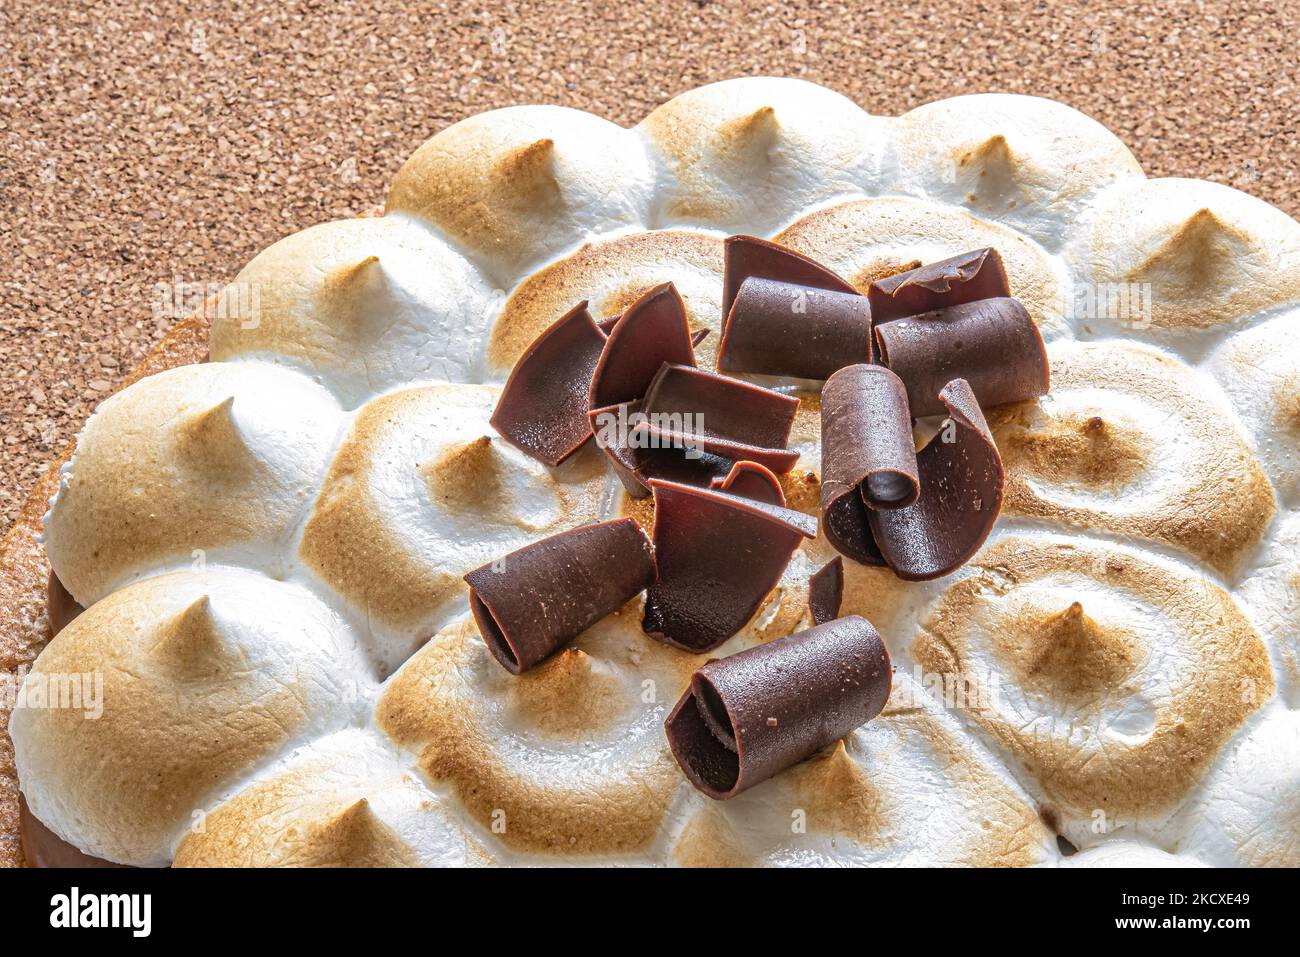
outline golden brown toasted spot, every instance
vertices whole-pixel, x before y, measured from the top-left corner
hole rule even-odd
[[[176,425],[175,445],[179,460],[192,468],[207,470],[212,478],[233,484],[249,482],[258,470],[258,463],[245,441],[234,418],[235,397],[231,395],[212,407],[182,418]]]
[[[646,848],[660,832],[670,799],[680,783],[680,773],[661,740],[616,759],[596,753],[566,751],[566,764],[557,762],[555,752],[542,765],[514,752],[515,747],[546,749],[541,743],[516,742],[506,746],[491,710],[493,699],[483,693],[481,670],[500,668],[491,660],[472,621],[464,621],[445,630],[424,646],[393,679],[375,711],[377,724],[395,743],[418,754],[419,765],[432,781],[449,784],[468,814],[517,851],[579,855],[636,853]],[[658,693],[662,698],[680,693],[682,681],[667,673],[660,675]],[[638,696],[645,686],[638,679],[628,707],[661,709]],[[685,667],[699,664],[699,657],[678,654]],[[574,668],[581,658],[557,663],[556,669]],[[559,669],[550,679],[560,685],[567,679]],[[645,656],[660,654],[657,649],[644,648]],[[611,745],[624,743],[615,732]]]
[[[884,800],[864,769],[847,754],[844,741],[837,741],[832,747],[808,760],[791,775],[795,805],[805,810],[810,829],[836,836],[844,835],[863,848],[870,848],[880,845],[889,833],[890,817],[886,812]]]
[[[1054,417],[1042,416],[1036,403],[1022,403],[999,410],[992,415],[1004,461],[1013,462],[1033,475],[1060,481],[1077,482],[1089,487],[1117,487],[1137,481],[1150,466],[1154,440],[1134,423],[1118,420],[1111,422],[1099,415],[1083,413]]]
[[[417,469],[425,480],[433,499],[449,510],[477,510],[497,508],[505,497],[504,471],[510,467],[496,453],[493,439],[487,435],[466,442],[450,445],[431,463],[416,463]]]
[[[501,197],[509,205],[528,210],[532,214],[554,215],[562,210],[563,204],[558,182],[555,175],[555,142],[549,138],[542,138],[505,153],[492,164],[490,177],[492,186],[491,193]]]
[[[970,574],[950,587],[912,645],[913,658],[925,671],[958,676],[981,685],[981,700],[994,702],[1022,688],[1033,691],[1008,714],[1000,705],[970,711],[972,718],[1020,761],[1061,811],[1087,819],[1097,810],[1124,819],[1158,813],[1176,805],[1197,782],[1227,739],[1274,690],[1271,664],[1262,641],[1227,593],[1197,576],[1090,543],[1047,543],[1007,536],[978,555]],[[1088,580],[1104,583],[1110,596],[1129,604],[1123,622],[1095,623],[1073,603],[1057,613],[1034,610],[1033,602],[1043,587],[1061,589]],[[1126,702],[1150,712],[1150,726],[1112,735],[1110,720],[1096,721],[1097,714],[1122,710]],[[1150,658],[1180,660],[1174,670],[1144,668]],[[1002,670],[1011,672],[997,687],[987,686]],[[1032,721],[1035,712],[1052,721]]]
[[[1022,687],[1070,702],[1081,708],[1105,699],[1109,695],[1131,692],[1121,684],[1134,673],[1139,657],[1145,659],[1138,637],[1119,624],[1102,627],[1085,613],[1081,602],[1075,601],[1061,612],[1045,615],[1036,609],[1029,609],[1014,626],[1000,632],[995,636]]]
[[[757,866],[760,862],[744,851],[739,840],[723,815],[712,807],[705,807],[695,813],[682,831],[672,849],[673,860],[678,866],[698,868],[744,868]]]
[[[606,663],[598,662],[579,648],[567,648],[508,684],[506,703],[510,716],[522,726],[557,739],[574,741],[587,735],[605,735],[632,709],[634,692]]]

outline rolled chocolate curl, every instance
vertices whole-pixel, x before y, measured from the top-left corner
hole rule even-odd
[[[491,424],[505,439],[532,457],[550,466],[557,466],[577,451],[591,435],[588,406],[591,380],[606,340],[583,301],[544,332],[527,349],[512,369],[493,414]]]
[[[982,408],[1030,399],[1046,394],[1049,388],[1049,364],[1041,335],[1027,311],[1015,298],[984,299],[907,317],[875,328],[881,361],[904,381],[913,417],[944,413],[945,407],[938,397],[945,384],[956,379],[966,379]]]
[[[975,250],[941,261],[921,266],[871,283],[867,292],[874,323],[879,326],[899,318],[983,299],[1011,296],[1010,288],[1000,254],[992,247]]]
[[[948,383],[939,395],[950,420],[917,455],[922,494],[907,508],[869,512],[870,529],[882,557],[899,577],[909,580],[928,580],[948,574],[969,560],[985,542],[999,514],[1004,486],[1004,465],[973,391],[963,379]]]
[[[821,412],[822,437],[821,516],[826,537],[839,552],[865,564],[883,564],[883,559],[874,543],[866,519],[869,511],[904,508],[916,501],[920,491],[917,461],[905,388],[897,376],[882,366],[859,364],[837,371],[826,383],[822,393]]]
[[[667,718],[665,728],[672,753],[691,784],[711,799],[727,800],[795,765],[874,718],[885,706],[893,684],[890,657],[876,629],[860,616],[846,616],[706,664],[693,674],[689,687]]]
[[[626,310],[608,334],[590,381],[589,409],[599,409],[641,399],[663,363],[695,366],[695,361],[691,335],[688,328],[684,304],[672,283],[665,283],[651,289]]]
[[[786,503],[783,491],[775,474],[761,464],[750,461],[735,462],[725,477],[715,478],[709,486],[714,489],[773,505],[785,507]]]
[[[748,235],[734,235],[724,242],[724,275],[722,313],[724,328],[740,288],[747,279],[755,277],[847,294],[856,294],[857,290],[850,284],[817,262],[793,250],[775,243]]]
[[[722,370],[824,380],[845,365],[872,361],[871,313],[867,298],[859,294],[824,290],[751,276],[741,285],[729,314],[718,356],[718,368]]]
[[[642,419],[637,430],[643,441],[654,447],[682,448],[692,452],[707,452],[733,461],[748,460],[760,463],[777,472],[788,472],[798,459],[798,453],[785,448],[799,405],[798,399],[744,381],[682,365],[667,364],[661,367],[641,402]]]
[[[822,624],[838,617],[842,602],[844,581],[843,560],[841,556],[837,556],[811,576],[809,584],[809,606],[814,624]]]
[[[658,578],[647,591],[643,630],[654,639],[697,653],[713,650],[744,627],[779,580],[800,540],[816,535],[816,520],[802,512],[720,491],[657,480],[650,482],[655,502],[653,534]]]
[[[617,610],[654,580],[655,570],[650,545],[634,519],[622,518],[584,525],[525,546],[463,576],[470,587],[470,608],[490,653],[510,672],[518,675],[547,657],[599,620]]]

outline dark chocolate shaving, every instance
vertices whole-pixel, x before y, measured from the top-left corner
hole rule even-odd
[[[844,585],[843,557],[837,556],[812,575],[809,584],[809,606],[814,623],[819,625],[839,617]]]
[[[761,464],[750,461],[741,461],[735,463],[726,476],[713,479],[710,488],[774,505],[785,508],[786,502],[779,480],[771,471]]]
[[[741,285],[728,316],[718,355],[718,368],[731,371],[824,380],[841,367],[872,361],[871,313],[867,298],[859,294],[826,290],[752,276]]]
[[[937,396],[947,383],[960,377],[968,382],[982,408],[1030,399],[1047,393],[1049,386],[1049,367],[1045,348],[1039,331],[1022,304],[1012,298],[990,298],[907,317],[875,328],[881,360],[904,381],[913,417],[944,413],[945,409]]]
[[[68,591],[56,574],[51,569],[47,584],[47,615],[52,635],[56,635],[85,610]]]
[[[975,396],[966,381],[956,378],[939,393],[950,419],[917,456],[922,494],[912,506],[888,511],[873,510],[869,514],[870,529],[883,557],[898,576],[908,580],[928,580],[948,574],[969,560],[985,542],[999,514],[1003,494],[1004,472],[1001,457]]]
[[[637,426],[637,433],[648,447],[687,449],[688,455],[706,452],[735,461],[746,460],[758,462],[778,472],[788,472],[799,458],[798,453],[785,448],[799,404],[798,399],[744,381],[682,365],[666,364],[659,370],[641,402],[642,419]]]
[[[608,336],[621,317],[621,314],[616,314],[596,322],[596,325],[605,336]],[[711,330],[705,327],[695,331],[691,335],[691,343],[693,348],[698,346],[709,334]]]
[[[839,552],[865,564],[883,564],[883,559],[872,538],[865,518],[871,509],[901,509],[916,501],[921,489],[905,388],[897,376],[882,366],[858,364],[838,371],[824,385],[821,406],[822,441],[821,516],[826,537]]]
[[[948,259],[918,267],[871,283],[868,292],[873,321],[878,326],[898,318],[983,299],[1010,296],[1010,288],[1000,255],[995,249],[988,247],[965,253]]]
[[[664,363],[695,366],[694,353],[683,302],[672,283],[665,283],[651,289],[626,310],[607,337],[590,382],[589,408],[595,410],[637,400],[644,396],[652,380]]]
[[[627,493],[634,498],[644,498],[650,494],[649,482],[655,478],[707,488],[715,481],[724,479],[733,466],[732,461],[707,452],[670,447],[666,441],[659,447],[648,447],[646,443],[657,442],[636,427],[641,420],[639,401],[593,411],[590,418],[598,444],[606,453]]]
[[[651,484],[655,500],[653,537],[659,578],[647,591],[643,629],[655,639],[698,653],[714,649],[743,628],[778,581],[801,539],[816,536],[816,520],[802,512],[721,491],[655,480]]]
[[[667,718],[665,728],[672,753],[689,781],[705,795],[718,800],[728,799],[795,765],[876,717],[887,703],[892,685],[891,661],[885,645],[871,623],[858,616],[846,616],[704,665],[693,674],[689,687]]]
[[[557,466],[578,450],[591,435],[588,403],[591,379],[606,340],[587,310],[587,302],[583,301],[549,328],[531,344],[515,365],[500,396],[490,423],[506,440],[534,458],[550,466]]]
[[[724,281],[722,311],[724,330],[739,290],[747,278],[755,277],[847,294],[857,294],[857,289],[817,262],[789,248],[753,236],[737,235],[728,238],[724,244]]]
[[[463,576],[470,587],[470,607],[489,651],[508,671],[517,674],[535,665],[602,618],[615,611],[654,581],[655,569],[649,542],[633,518],[623,518],[580,526],[523,547]]]

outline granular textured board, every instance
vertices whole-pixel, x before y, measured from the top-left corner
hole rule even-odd
[[[446,125],[474,113],[516,103],[549,102],[587,109],[628,125],[681,90],[734,75],[771,74],[804,77],[844,93],[875,113],[898,113],[942,96],[987,91],[1031,93],[1059,99],[1100,119],[1129,145],[1150,174],[1202,177],[1247,190],[1295,215],[1300,209],[1297,145],[1300,5],[1293,2],[971,2],[885,4],[660,0],[655,3],[452,3],[153,2],[88,4],[66,0],[6,0],[0,7],[0,428],[5,445],[0,495],[0,527],[8,528],[40,472],[89,414],[191,304],[277,238],[317,222],[347,216],[382,202],[384,186],[419,143]]]

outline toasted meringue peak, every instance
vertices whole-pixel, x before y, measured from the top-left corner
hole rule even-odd
[[[1283,504],[1290,507],[1300,504],[1300,353],[1292,345],[1300,335],[1300,310],[1291,310],[1231,337],[1212,353],[1206,367],[1229,397],[1252,438],[1254,450],[1273,483]]]
[[[344,598],[365,625],[368,643],[384,669],[396,666],[437,630],[465,597],[464,573],[536,539],[577,525],[598,515],[612,482],[597,450],[584,449],[558,468],[550,469],[503,442],[491,439],[489,421],[500,391],[490,386],[440,384],[393,392],[370,402],[358,412],[325,477],[324,484],[304,528],[298,554],[305,566]]]
[[[652,164],[640,139],[634,133],[584,112],[556,106],[520,106],[492,111],[467,118],[437,133],[410,157],[394,179],[388,195],[388,211],[415,215],[433,224],[484,268],[497,284],[508,289],[529,267],[533,268],[592,234],[642,224],[653,187]]]
[[[575,641],[578,648],[523,676],[508,675],[491,657],[471,618],[453,623],[432,639],[389,681],[376,712],[376,724],[397,745],[414,753],[422,770],[437,787],[449,787],[468,814],[515,853],[618,857],[646,854],[665,822],[670,800],[684,783],[663,739],[662,724],[667,712],[702,659],[645,640],[638,627],[639,610],[632,606],[596,624]],[[557,696],[565,684],[597,691],[597,704]],[[559,714],[539,728],[536,717],[545,708],[578,710],[572,718]],[[584,708],[598,710],[596,723],[577,729]]]
[[[190,829],[178,847],[173,865],[212,867],[378,867],[441,866],[491,862],[488,853],[451,811],[366,732],[346,730],[305,747],[204,815],[203,827]]]
[[[1131,315],[1117,315],[1105,309],[1079,315],[1076,325],[1096,336],[1112,332],[1170,341],[1192,332],[1231,325],[1256,312],[1300,299],[1300,223],[1268,204],[1225,186],[1196,179],[1127,180],[1102,193],[1076,227],[1066,252],[1084,281],[1101,286],[1112,284],[1139,292],[1145,308]]]
[[[863,194],[878,183],[888,123],[870,115],[841,95],[798,79],[759,77],[727,80],[685,92],[654,110],[638,127],[669,174],[656,195],[653,226],[698,225],[736,233],[770,234],[805,210],[837,195]]]
[[[824,752],[731,800],[717,804],[694,794],[686,809],[686,822],[671,847],[671,857],[678,864],[714,866],[865,864],[897,865],[942,864],[1001,866],[1043,863],[1055,858],[1054,840],[1021,790],[920,685],[904,673],[896,672],[891,702],[879,716]]]
[[[373,394],[416,379],[473,380],[479,373],[484,332],[494,310],[491,286],[470,263],[423,227],[395,216],[327,222],[288,236],[259,254],[242,270],[224,294],[209,336],[213,359],[260,358],[297,367],[330,388],[346,407],[355,407]]]
[[[1062,340],[1049,346],[1052,393],[1036,402],[992,410],[988,418],[1007,470],[1003,511],[1083,528],[1099,528],[1183,549],[1226,575],[1236,571],[1243,557],[1259,543],[1274,514],[1274,493],[1226,404],[1210,382],[1174,358],[1144,346],[1121,342],[1083,343]],[[1177,422],[1176,436],[1170,434],[1170,422]]]
[[[1020,228],[1052,250],[1066,240],[1066,231],[1093,193],[1116,180],[1141,178],[1141,169],[1126,146],[1100,124],[1064,104],[1036,97],[1008,94],[976,94],[949,98],[918,107],[899,118],[894,127],[899,183],[903,190],[968,207],[976,214]]]
[[[341,703],[366,697],[365,665],[343,622],[304,590],[249,572],[218,567],[206,572],[179,572],[138,582],[103,599],[62,630],[45,650],[24,685],[24,707],[15,708],[9,727],[27,800],[35,815],[60,837],[98,857],[133,865],[157,865],[169,862],[173,843],[207,802],[287,746],[350,721],[350,709]],[[78,677],[83,696],[77,708],[39,694],[69,677]]]
[[[782,231],[775,239],[829,268],[865,293],[871,281],[897,272],[910,262],[933,262],[986,246],[996,247],[1004,262],[1013,295],[1020,299],[1047,340],[1067,333],[1063,315],[1063,286],[1059,268],[1040,246],[1009,228],[977,218],[964,210],[916,199],[889,197],[845,202],[812,212]]]
[[[527,278],[510,297],[490,333],[487,350],[489,375],[502,381],[521,354],[544,331],[580,301],[588,299],[591,315],[598,320],[620,314],[650,289],[671,281],[684,301],[691,330],[707,328],[713,332],[695,352],[701,368],[713,368],[721,329],[723,247],[720,236],[687,230],[665,230],[630,234],[606,240],[592,242]]]
[[[281,566],[287,539],[320,480],[342,416],[330,395],[297,373],[258,363],[209,363],[182,367],[145,378],[104,402],[79,435],[76,453],[64,470],[62,486],[45,520],[45,543],[53,569],[80,605],[89,606],[115,588],[142,575],[203,560],[236,562],[273,571]]]
[[[1105,813],[1108,829],[1153,821],[1177,808],[1190,794],[1218,750],[1274,690],[1268,654],[1258,634],[1228,594],[1192,572],[1123,547],[1061,538],[1006,535],[984,550],[947,590],[921,627],[910,653],[923,670],[974,684],[981,707],[966,710],[963,716],[1023,766],[1050,805],[1059,809],[1063,834],[1081,848],[1097,842],[1095,811]]]

